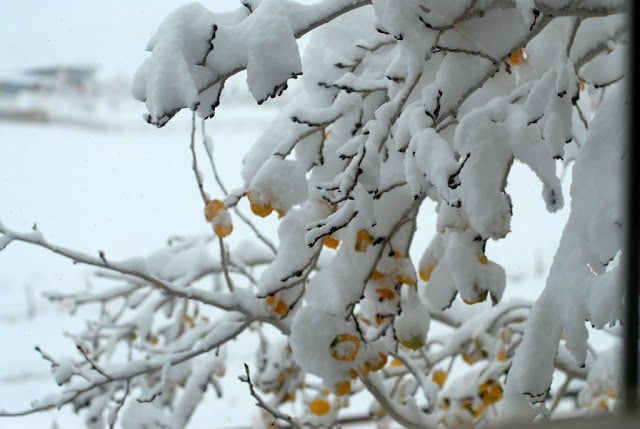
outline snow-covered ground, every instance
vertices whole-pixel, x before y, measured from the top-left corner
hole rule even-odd
[[[102,249],[112,259],[147,254],[164,245],[168,237],[206,232],[209,227],[202,217],[202,206],[191,168],[189,147],[190,115],[184,113],[159,131],[140,120],[143,105],[124,101],[118,108],[102,118],[113,125],[100,131],[60,124],[33,124],[0,122],[0,219],[7,227],[27,231],[34,223],[52,242],[93,254]],[[49,303],[42,295],[46,291],[73,291],[85,287],[93,271],[31,246],[15,242],[0,254],[0,279],[2,298],[0,309],[0,331],[7,348],[0,356],[0,408],[11,410],[25,408],[31,401],[57,389],[49,374],[49,365],[32,349],[36,345],[54,355],[70,354],[74,344],[62,334],[79,330],[83,321],[82,312],[71,318],[65,305]],[[553,215],[546,212],[540,195],[541,185],[526,167],[515,164],[508,186],[514,202],[513,231],[504,241],[488,244],[487,255],[505,266],[509,279],[505,298],[514,296],[535,298],[540,291],[567,213],[567,208]],[[213,138],[220,173],[230,187],[239,186],[242,155],[276,112],[276,108],[239,105],[225,108],[224,103],[215,119],[208,122],[207,131]],[[225,386],[229,389],[222,401],[213,398],[195,418],[191,428],[209,427],[212,418],[218,428],[250,423],[247,417],[257,412],[245,386],[234,378],[242,372],[242,362],[253,362],[253,338],[247,335],[232,350]],[[43,427],[54,418],[62,428],[72,426],[75,416],[68,410],[12,419],[10,427]],[[434,232],[434,211],[426,202],[415,244],[415,260]],[[219,193],[212,180],[204,184],[212,195]],[[267,222],[264,227],[274,235],[275,221]],[[237,242],[244,234],[241,229],[232,238]]]

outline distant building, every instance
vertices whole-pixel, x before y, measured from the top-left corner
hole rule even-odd
[[[47,66],[30,68],[23,71],[21,74],[7,78],[0,77],[0,95],[15,95],[23,93],[66,92],[85,93],[93,91],[96,86],[95,78],[96,74],[96,69],[92,66],[72,66]]]
[[[0,80],[0,94],[15,95],[24,92],[31,92],[36,91],[39,87],[37,84],[29,82],[25,82],[14,80]]]

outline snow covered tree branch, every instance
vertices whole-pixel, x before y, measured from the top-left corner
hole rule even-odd
[[[192,2],[166,17],[148,44],[149,55],[133,79],[133,95],[147,105],[146,121],[161,128],[184,107],[194,112],[190,146],[195,181],[212,234],[184,239],[148,257],[113,262],[102,252],[95,256],[53,245],[37,230],[23,234],[0,225],[0,251],[13,241],[23,241],[101,270],[100,279],[118,283],[105,290],[50,295],[51,300],[68,300],[75,305],[100,304],[100,314],[76,340],[78,357],[58,359],[41,352],[64,391],[25,410],[0,415],[17,415],[69,404],[85,409],[92,427],[151,424],[185,427],[208,385],[216,387],[225,365],[225,343],[245,333],[259,335],[258,366],[246,366],[242,378],[261,409],[265,428],[278,419],[294,427],[330,427],[343,419],[350,399],[367,394],[372,406],[363,418],[417,428],[464,427],[516,417],[525,421],[554,417],[574,382],[580,383],[575,414],[614,407],[621,380],[610,364],[618,349],[595,353],[589,346],[585,320],[599,330],[619,323],[624,299],[619,283],[624,215],[620,172],[625,170],[628,97],[626,89],[630,25],[625,1],[479,0],[324,0],[309,6],[286,0],[245,0],[236,11],[220,15]],[[542,295],[534,302],[502,299],[509,282],[500,261],[490,259],[492,244],[509,236],[514,208],[506,187],[514,161],[526,165],[541,182],[541,197],[549,213],[561,210],[565,202],[557,166],[572,161],[571,210]],[[226,78],[245,70],[249,90],[259,105],[287,90],[289,79],[301,78],[296,94],[243,158],[242,186],[229,192],[221,181],[202,122],[203,145],[222,196],[212,199],[196,154],[196,115],[210,120],[218,107]],[[278,240],[273,244],[240,209],[245,200],[256,217],[279,216]],[[429,244],[414,239],[426,209],[435,209],[437,227]],[[234,219],[247,223],[256,237],[252,246],[231,247]],[[296,39],[311,31],[311,39],[301,59]],[[278,329],[277,337],[265,334],[265,325]],[[556,375],[566,380],[558,388],[551,383]],[[206,248],[216,239],[216,251]]]

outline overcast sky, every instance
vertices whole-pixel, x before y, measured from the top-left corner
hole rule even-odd
[[[0,75],[12,74],[28,67],[56,64],[87,64],[99,66],[104,73],[131,76],[147,55],[144,50],[147,42],[165,16],[178,7],[191,2],[187,0],[134,0],[130,1],[64,0],[0,0]],[[200,2],[210,9],[218,11],[230,10],[240,7],[240,0],[204,0]]]

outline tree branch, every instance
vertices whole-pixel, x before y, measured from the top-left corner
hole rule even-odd
[[[35,404],[32,408],[25,410],[12,412],[8,411],[0,411],[0,417],[23,416],[63,406],[72,402],[82,394],[102,386],[115,382],[127,380],[159,370],[166,364],[173,366],[215,349],[234,338],[246,329],[254,321],[243,317],[241,321],[236,321],[229,323],[236,326],[225,327],[223,336],[215,340],[201,345],[192,350],[167,356],[153,361],[144,360],[131,362],[108,370],[111,378],[102,377],[98,380],[94,380],[74,386],[63,392],[57,397]]]

